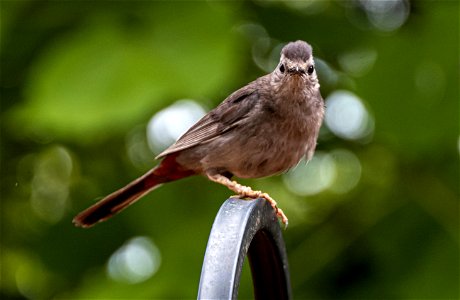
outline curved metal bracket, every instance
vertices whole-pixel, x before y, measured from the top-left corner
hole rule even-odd
[[[248,255],[253,281],[255,299],[290,299],[291,297],[287,257],[279,223],[271,206],[265,199],[243,200],[235,198],[229,198],[221,207],[215,219],[208,242],[201,274],[198,295],[198,299],[237,299],[241,272],[245,256]]]

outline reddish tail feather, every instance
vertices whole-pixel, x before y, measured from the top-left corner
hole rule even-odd
[[[196,172],[189,170],[184,170],[175,160],[175,155],[169,155],[156,167],[149,171],[141,177],[138,178],[124,187],[114,192],[77,215],[73,220],[74,225],[81,227],[90,227],[98,223],[106,220],[124,209],[138,200],[149,192],[163,183],[176,180],[193,175]]]

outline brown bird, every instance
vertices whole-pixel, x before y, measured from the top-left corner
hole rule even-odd
[[[76,226],[88,227],[105,220],[116,214],[161,184],[197,174],[201,174],[213,181],[224,185],[243,198],[264,198],[271,203],[278,217],[287,225],[287,219],[283,212],[269,195],[260,191],[255,191],[230,179],[234,176],[245,178],[259,178],[281,173],[295,166],[304,156],[308,161],[313,155],[324,113],[324,104],[320,92],[311,46],[303,41],[290,42],[282,49],[280,61],[273,72],[259,78],[231,94],[218,106],[208,113],[194,125],[171,146],[156,157],[163,159],[160,164],[126,186],[114,192],[76,216],[73,221]]]

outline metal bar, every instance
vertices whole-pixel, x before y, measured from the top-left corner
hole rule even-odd
[[[201,274],[198,295],[198,299],[237,299],[241,272],[244,260],[247,253],[253,279],[254,295],[256,299],[291,299],[290,282],[286,252],[279,224],[273,209],[269,203],[263,199],[249,200],[243,200],[235,198],[229,198],[221,207],[215,219],[208,242]]]

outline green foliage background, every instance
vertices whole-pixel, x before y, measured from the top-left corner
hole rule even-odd
[[[1,298],[138,299],[195,297],[208,235],[219,206],[231,194],[224,188],[198,177],[165,185],[114,219],[86,231],[72,226],[71,218],[96,199],[122,186],[154,165],[153,153],[146,154],[145,127],[152,115],[180,98],[193,99],[209,109],[215,106],[232,91],[265,73],[252,59],[253,50],[268,41],[264,57],[273,65],[279,52],[269,53],[276,45],[301,38],[312,44],[317,58],[325,62],[335,76],[319,71],[323,97],[338,89],[350,90],[364,100],[375,121],[375,132],[367,141],[348,141],[327,133],[320,137],[318,151],[347,149],[357,156],[362,166],[361,179],[355,188],[342,195],[327,190],[309,197],[298,196],[285,187],[281,176],[244,182],[271,194],[290,217],[290,227],[284,233],[289,258],[294,296],[300,299],[348,298],[411,299],[459,299],[459,236],[458,232],[459,168],[459,92],[459,6],[457,1],[411,1],[408,19],[398,29],[387,31],[374,27],[357,1],[325,1],[303,2],[271,1],[222,2],[78,1],[1,1]],[[162,259],[158,271],[147,280],[136,284],[114,281],[106,272],[109,257],[128,240],[138,236],[149,237],[159,249]],[[377,55],[375,62],[364,74],[355,74],[341,63],[344,54],[357,49],[373,49]],[[250,276],[246,268],[240,292],[242,298],[252,296]],[[127,155],[134,140],[140,142],[140,160],[134,164]]]

